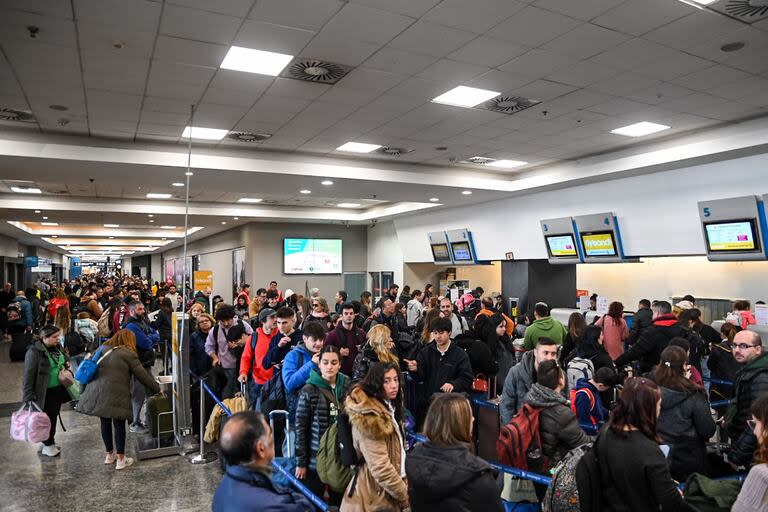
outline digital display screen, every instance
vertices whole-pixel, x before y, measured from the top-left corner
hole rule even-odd
[[[709,252],[746,252],[758,250],[758,245],[754,219],[749,219],[716,223],[711,223],[705,224],[705,229],[707,240],[707,244]]]
[[[545,236],[547,246],[550,256],[554,258],[563,257],[577,257],[577,252],[574,240],[572,235],[556,235],[554,236]]]
[[[433,256],[435,262],[451,262],[451,257],[449,251],[448,245],[445,243],[441,244],[431,244],[431,248]]]
[[[284,238],[284,274],[342,274],[342,239],[316,239],[294,238]]]
[[[585,256],[590,257],[612,257],[617,255],[616,245],[614,237],[613,231],[605,231],[603,232],[586,232],[580,234],[584,249]]]
[[[451,244],[453,255],[453,261],[472,261],[472,255],[469,243],[467,242],[457,242]]]

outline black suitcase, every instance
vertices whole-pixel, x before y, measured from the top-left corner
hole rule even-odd
[[[18,333],[12,335],[10,350],[9,354],[10,360],[15,362],[24,361],[27,349],[33,344],[33,333]]]

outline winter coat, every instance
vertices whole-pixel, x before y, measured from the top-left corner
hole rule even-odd
[[[388,407],[377,399],[369,397],[361,388],[357,387],[352,389],[345,402],[345,408],[352,426],[353,444],[358,455],[365,462],[359,467],[358,477],[351,497],[349,496],[352,483],[345,491],[340,512],[372,512],[399,511],[408,506],[408,488],[402,472],[404,452],[402,425],[396,425]]]
[[[653,311],[649,308],[641,308],[633,315],[632,322],[632,326],[629,339],[627,340],[627,344],[631,345],[635,343],[645,331],[648,328],[653,325]]]
[[[302,342],[302,332],[298,330],[294,330],[289,336],[291,338],[291,342],[281,348],[279,345],[280,340],[285,336],[281,331],[277,330],[271,339],[267,352],[262,361],[262,368],[269,369],[276,365],[281,364],[290,350]]]
[[[312,370],[317,368],[312,359],[313,355],[302,342],[289,352],[284,359],[281,371],[284,385],[288,409],[291,422],[293,423],[295,416],[299,393],[306,383]]]
[[[712,345],[710,355],[707,364],[710,371],[711,378],[735,382],[737,373],[741,369],[741,365],[733,357],[733,351],[731,343],[727,340],[724,340],[719,343]],[[712,383],[710,387],[710,401],[729,400],[733,398],[734,394],[733,385],[724,385]]]
[[[172,323],[171,314],[164,311],[160,309],[155,320],[152,324],[152,327],[158,331],[160,341],[170,341],[172,334]]]
[[[582,344],[579,348],[572,351],[566,359],[564,363],[564,369],[567,369],[568,364],[575,358],[578,357],[591,360],[595,371],[603,367],[615,369],[615,366],[609,354],[603,349],[596,349],[594,346],[586,344]]]
[[[398,322],[394,314],[388,317],[381,313],[378,316],[372,317],[368,330],[376,325],[381,324],[386,325],[390,330],[390,335],[393,341],[397,342],[399,338],[400,328],[399,330]]]
[[[624,340],[628,339],[630,334],[626,321],[622,318],[617,320],[606,315],[597,321],[595,325],[600,326],[603,330],[603,344],[612,359],[618,358],[624,351],[623,344]]]
[[[526,395],[532,386],[534,379],[534,351],[529,351],[523,354],[521,361],[510,369],[505,379],[499,409],[501,424],[506,426],[522,406]]]
[[[227,466],[225,474],[213,495],[212,512],[315,512],[315,507],[300,493],[287,488],[275,486],[270,479],[268,469],[260,469],[237,465],[239,466]]]
[[[205,428],[204,435],[204,441],[207,443],[214,443],[219,438],[222,425],[222,420],[225,415],[224,411],[217,403],[213,408]],[[248,410],[247,398],[240,396],[222,400],[222,403],[233,415]]]
[[[597,425],[601,425],[607,421],[609,412],[603,403],[601,395],[597,388],[590,383],[588,379],[582,378],[577,380],[572,392],[576,391],[575,395],[574,406],[576,410],[577,419],[580,423]],[[595,401],[590,400],[589,395],[585,392],[577,392],[580,390],[588,390]]]
[[[244,348],[240,363],[240,375],[247,375],[250,373],[254,382],[262,385],[267,383],[272,377],[274,372],[274,368],[264,369],[262,365],[262,361],[268,349],[273,333],[265,334],[261,325],[254,332]]]
[[[442,392],[440,388],[447,383],[453,384],[453,393],[470,393],[472,382],[474,377],[468,356],[453,340],[444,355],[440,354],[436,343],[432,342],[420,352],[417,358],[417,370],[413,373],[417,381],[423,382],[418,398],[420,409],[426,411],[428,405],[433,394]]]
[[[497,361],[493,357],[490,349],[486,343],[474,337],[474,333],[471,332],[466,335],[461,335],[453,341],[468,354],[473,375],[483,374],[488,377],[496,375],[500,369]]]
[[[306,327],[310,323],[315,322],[320,324],[326,332],[328,332],[333,329],[333,325],[330,319],[330,315],[326,314],[323,316],[317,316],[312,313],[310,313],[302,323],[302,329]]]
[[[26,352],[24,361],[23,380],[23,391],[22,402],[25,403],[31,401],[35,402],[41,409],[44,409],[48,386],[49,378],[52,370],[50,361],[47,355],[47,350],[42,341],[37,340]]]
[[[32,304],[29,300],[22,296],[17,296],[9,305],[16,303],[18,305],[21,315],[20,319],[16,321],[8,322],[8,326],[15,326],[32,327],[34,320],[34,316]]]
[[[646,373],[651,371],[655,365],[659,364],[661,352],[667,347],[671,339],[675,337],[682,337],[691,340],[691,333],[676,324],[676,317],[670,314],[656,318],[652,326],[645,330],[637,342],[619,357],[615,361],[617,367],[621,367],[635,360],[639,360],[640,373]]]
[[[121,346],[113,349],[111,353],[100,363],[95,378],[87,385],[82,393],[77,406],[78,411],[88,415],[116,419],[129,420],[133,418],[130,383],[133,376],[150,391],[152,396],[160,391],[160,386],[142,365],[136,352]],[[106,344],[102,349],[101,358],[113,348]]]
[[[580,427],[578,420],[571,410],[569,402],[561,393],[534,382],[524,399],[525,403],[537,408],[543,408],[539,416],[539,430],[541,438],[543,454],[548,458],[548,462],[552,466],[556,465],[568,451],[578,446],[593,441],[592,437],[587,435]]]
[[[496,480],[496,473],[485,461],[471,453],[468,446],[462,445],[447,447],[426,442],[418,445],[407,455],[406,464],[411,509],[415,512],[491,512],[504,510],[500,496],[501,489]]]
[[[706,464],[706,442],[714,433],[716,428],[705,393],[701,391],[679,391],[660,387],[662,400],[661,411],[658,420],[658,433],[664,443],[670,446],[670,451],[667,459],[672,477],[679,481],[685,481],[692,472],[705,472]]]
[[[728,459],[739,465],[748,465],[752,460],[757,444],[756,438],[752,432],[747,426],[747,421],[751,416],[750,409],[753,402],[760,396],[768,392],[768,352],[742,367],[737,376],[734,391],[735,400],[729,407],[726,416],[726,430],[732,444]]]
[[[406,317],[408,326],[415,326],[417,321],[422,317],[423,312],[424,308],[423,304],[419,301],[415,299],[411,299],[407,304],[407,313]]]
[[[349,378],[342,373],[338,373],[335,390],[323,379],[318,371],[313,370],[306,384],[300,391],[297,405],[295,425],[296,437],[295,447],[296,459],[298,467],[316,470],[316,460],[320,445],[321,438],[326,431],[336,420],[337,415],[349,388]],[[336,402],[332,404],[320,389],[326,390],[335,396]]]
[[[540,338],[544,337],[552,339],[556,344],[561,345],[565,339],[567,332],[562,323],[550,317],[545,317],[536,320],[529,326],[525,329],[524,344],[525,350],[531,350],[535,348],[536,344]]]
[[[205,342],[208,334],[198,330],[195,330],[190,337],[190,342],[189,359],[190,371],[196,376],[204,377],[212,367],[212,363],[211,359],[205,351]]]
[[[502,312],[501,315],[505,321],[505,334],[511,337],[515,330],[516,325],[513,319],[508,316]],[[475,317],[475,321],[479,316],[492,316],[499,312],[491,309],[482,308]]]
[[[352,381],[356,382],[363,379],[372,365],[380,361],[379,360],[378,356],[372,347],[367,342],[361,349],[354,362],[352,376]]]
[[[146,351],[152,349],[155,344],[160,340],[159,333],[145,322],[143,319],[139,319],[135,317],[128,317],[127,321],[123,327],[133,332],[136,338],[136,343],[137,349]]]
[[[367,334],[361,329],[353,326],[352,330],[348,330],[340,324],[327,334],[324,345],[326,346],[331,345],[341,348],[349,348],[349,355],[342,358],[341,367],[341,372],[347,375],[352,375],[355,361],[360,349],[367,340]]]

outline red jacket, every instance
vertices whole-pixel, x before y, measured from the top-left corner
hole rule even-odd
[[[57,298],[53,298],[50,302],[48,308],[48,314],[52,323],[55,319],[58,308],[63,307],[69,309],[69,302],[67,298],[61,299]]]
[[[273,377],[274,368],[264,369],[261,362],[268,351],[270,342],[275,333],[274,329],[269,335],[264,333],[263,328],[260,326],[254,333],[249,341],[245,346],[241,357],[240,368],[240,375],[247,375],[250,370],[252,377],[257,384],[265,384]],[[254,352],[254,337],[255,339],[255,355]]]

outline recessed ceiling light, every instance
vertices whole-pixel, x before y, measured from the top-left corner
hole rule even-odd
[[[435,197],[433,197],[428,200],[431,202],[438,202],[439,200],[439,198]]]
[[[223,225],[225,225],[228,223],[225,221],[221,221],[222,226]]]
[[[167,199],[172,197],[172,194],[166,193],[149,193],[145,195],[147,196],[146,197],[150,199]]]
[[[46,220],[50,217],[46,216],[43,216],[42,219],[44,220]]]
[[[58,238],[58,236],[56,235],[52,235],[49,237],[54,238]]]
[[[193,176],[194,174],[193,172],[189,171],[185,172],[185,175],[188,176]]]
[[[459,86],[431,100],[432,102],[463,107],[473,107],[490,99],[502,94],[499,92],[482,89],[463,86]]]
[[[632,137],[638,137],[650,134],[669,129],[669,126],[644,121],[613,130],[610,133]]]
[[[59,224],[55,222],[42,222],[41,225],[48,226],[58,226]]]
[[[12,191],[17,193],[34,194],[40,194],[43,192],[38,188],[34,187],[20,186],[12,186],[11,189]]]
[[[154,217],[154,214],[148,214],[148,218],[149,216],[150,218]]]
[[[150,218],[149,223],[154,223],[155,222],[152,218],[151,220]]]
[[[292,55],[283,54],[235,46],[231,46],[220,67],[225,69],[274,76],[278,76],[293,58]]]
[[[301,192],[299,193],[304,194],[311,194],[311,190],[305,189],[299,191]]]
[[[114,236],[109,236],[109,239],[114,239]]]
[[[165,225],[161,226],[161,229],[176,229],[176,226],[168,225]]]
[[[162,241],[163,239],[164,241],[168,239],[166,237],[162,237]]]
[[[239,220],[239,217],[233,217],[233,220]]]
[[[361,153],[369,153],[378,149],[382,147],[381,145],[353,142],[348,142],[336,148],[339,151]]]
[[[320,183],[325,186],[330,186],[334,184],[334,182],[330,180],[325,180]]]
[[[198,127],[194,127],[186,126],[181,136],[183,138],[190,138],[190,134],[192,139],[216,140],[220,140],[224,138],[229,131],[225,129],[221,129]]]
[[[183,187],[186,185],[183,183],[179,182],[176,182],[172,183],[172,186],[177,187]]]
[[[40,210],[36,210],[35,209],[34,213],[38,214],[42,212]]]
[[[489,166],[501,168],[512,168],[527,165],[528,162],[522,161],[511,160],[507,160],[501,159],[503,160],[496,160],[485,165]]]
[[[236,202],[243,203],[258,203],[262,202],[263,199],[259,198],[250,198],[244,197],[246,198],[241,198]]]
[[[462,190],[462,195],[471,195],[472,193],[472,191],[468,190],[464,190],[463,192]]]
[[[349,202],[351,203],[339,203],[338,202],[337,207],[344,208],[355,208],[361,206],[360,203],[353,203]]]
[[[119,224],[104,224],[103,226],[107,228],[118,228],[119,226]]]

